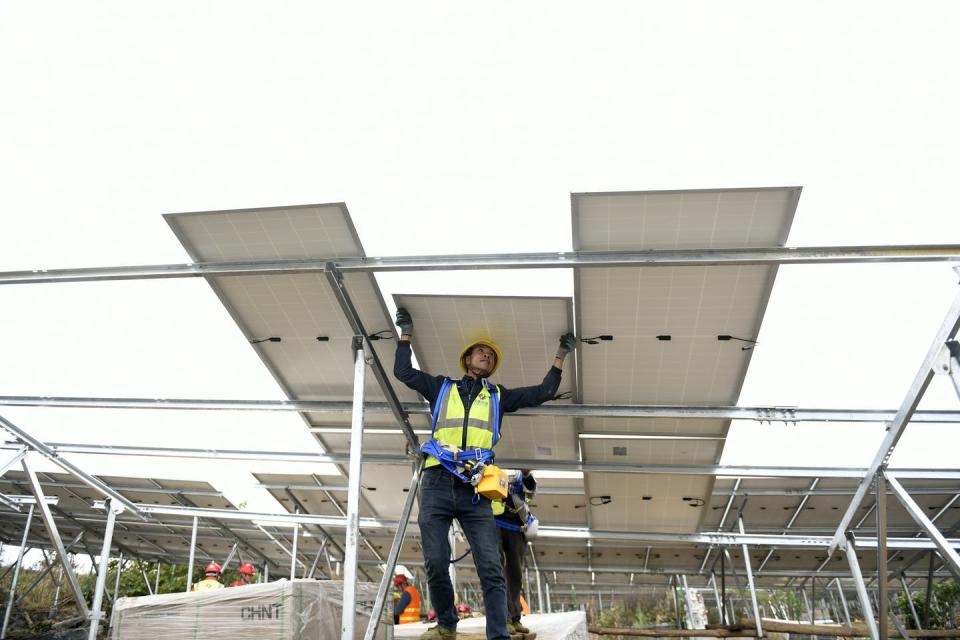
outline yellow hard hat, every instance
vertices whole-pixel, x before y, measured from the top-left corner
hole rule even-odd
[[[491,349],[495,354],[496,360],[491,370],[489,375],[492,375],[499,367],[503,359],[503,355],[500,349],[495,342],[487,338],[478,338],[467,343],[462,350],[459,357],[459,364],[462,371],[467,374],[465,360],[467,355],[474,347],[482,345]]]

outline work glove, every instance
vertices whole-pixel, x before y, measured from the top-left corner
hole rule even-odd
[[[398,326],[402,335],[412,336],[413,332],[413,322],[410,313],[404,308],[398,308],[396,315],[396,320],[395,324]]]
[[[556,357],[562,360],[571,352],[576,349],[576,337],[571,333],[567,333],[560,337],[560,341],[558,349],[556,353]]]

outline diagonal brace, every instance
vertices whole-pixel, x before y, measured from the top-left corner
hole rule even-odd
[[[906,395],[900,408],[889,425],[884,439],[865,475],[861,481],[836,530],[828,549],[828,555],[832,555],[837,548],[842,548],[846,543],[845,535],[856,512],[865,497],[870,490],[877,472],[885,466],[918,405],[934,374],[934,368],[939,358],[944,345],[955,337],[960,326],[960,292],[958,292],[933,340],[931,345]]]
[[[78,608],[85,618],[90,614],[76,574],[67,558],[67,554],[55,522],[42,490],[41,486],[36,474],[26,457],[22,461],[23,470],[26,474],[50,539],[56,550],[58,560],[63,568]]]

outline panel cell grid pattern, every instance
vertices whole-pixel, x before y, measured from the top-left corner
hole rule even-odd
[[[752,351],[742,349],[744,342],[717,340],[722,334],[755,341],[776,270],[772,266],[740,266],[629,268],[579,268],[574,271],[577,329],[582,336],[612,334],[615,341],[583,346],[578,355],[579,401],[586,403],[617,404],[736,404]],[[572,196],[574,249],[586,251],[755,247],[784,245],[796,205],[799,188],[670,192],[578,194]],[[596,504],[590,508],[594,527],[629,530],[692,532],[704,516],[713,480],[709,478],[658,477],[654,479],[591,473],[584,479],[591,496],[608,495],[625,503],[620,514]],[[643,441],[625,440],[588,440],[583,449],[585,460],[672,464],[710,463],[719,460],[723,441]],[[582,421],[584,432],[612,431],[664,433],[688,428],[672,420],[613,421],[589,418]],[[724,436],[729,421],[700,421],[689,428],[705,435]],[[647,504],[634,509],[634,502],[657,493]]]

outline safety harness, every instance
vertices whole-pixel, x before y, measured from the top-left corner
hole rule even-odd
[[[478,476],[486,465],[492,464],[495,458],[493,449],[477,447],[461,449],[457,446],[431,438],[420,446],[421,452],[437,459],[443,468],[463,481],[476,485],[479,480]],[[499,392],[495,389],[490,393],[491,407],[489,418],[492,429],[492,447],[498,442],[500,434],[500,419]],[[440,410],[444,406],[447,393],[457,392],[454,380],[447,378],[442,384],[432,416],[432,436],[436,431]],[[464,424],[462,428],[466,431],[470,408],[468,405],[464,410]],[[481,380],[484,388],[490,391],[491,386],[485,378]]]
[[[525,498],[526,491],[523,481],[523,473],[518,471],[516,475],[516,480],[510,484],[508,499],[511,504],[510,510],[518,516],[524,524],[520,525],[505,521],[498,517],[494,518],[496,526],[505,530],[522,533],[531,538],[536,536],[538,525],[538,519],[530,511]]]

